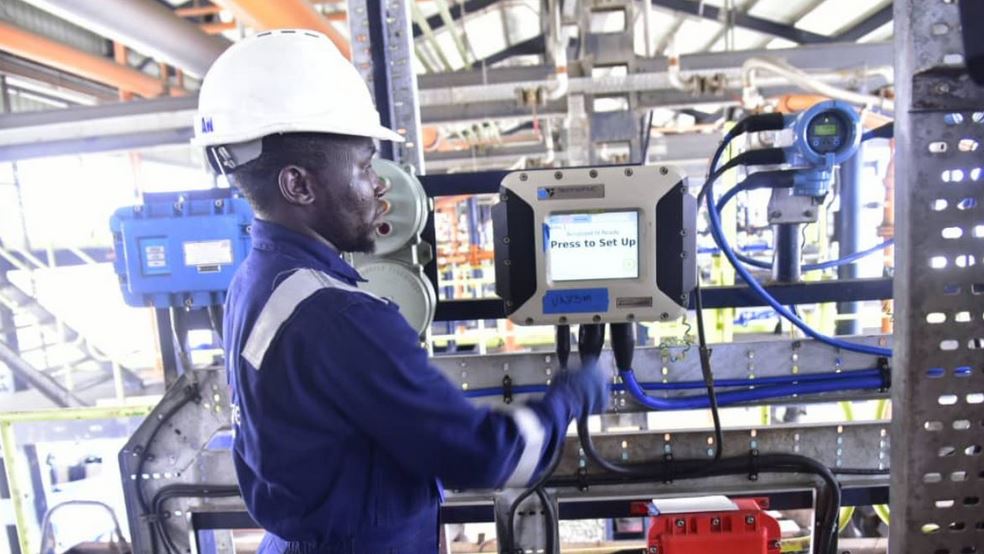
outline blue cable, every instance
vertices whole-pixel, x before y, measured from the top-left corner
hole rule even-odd
[[[834,347],[865,354],[883,357],[892,357],[891,349],[852,343],[824,335],[811,327],[786,308],[767,292],[740,261],[724,236],[719,215],[714,202],[712,189],[713,183],[711,183],[708,192],[705,196],[709,216],[711,233],[719,247],[735,269],[736,273],[742,278],[753,292],[785,318],[799,328],[807,335],[819,341]]]
[[[803,265],[801,269],[805,272],[818,271],[834,268],[851,263],[894,245],[894,239],[888,239],[882,243],[865,250],[853,253],[838,259]],[[739,192],[761,188],[767,188],[763,184],[750,182],[746,179],[723,194],[718,201],[717,208],[719,214],[726,204],[734,198]],[[736,257],[746,264],[763,269],[772,269],[772,263],[757,260],[746,255],[736,252]]]
[[[860,389],[881,390],[886,386],[881,376],[876,377],[854,378],[839,380],[832,380],[786,385],[777,385],[739,391],[729,391],[718,393],[717,398],[720,406],[789,396]],[[710,405],[707,395],[668,399],[655,398],[647,395],[636,379],[633,370],[620,372],[621,377],[626,389],[634,398],[647,407],[656,410],[677,410],[706,408]]]
[[[723,388],[744,387],[753,391],[752,387],[768,389],[771,385],[794,385],[798,383],[839,382],[882,377],[882,369],[865,369],[859,370],[846,371],[839,373],[817,373],[761,377],[753,379],[715,379],[715,386]],[[702,389],[707,385],[702,381],[683,381],[681,382],[657,382],[640,384],[641,389],[655,391],[668,391]],[[472,398],[501,396],[504,391],[501,387],[487,388],[464,391],[464,396]],[[547,389],[547,385],[518,385],[511,388],[512,394],[529,394],[544,393]],[[614,385],[612,390],[626,390],[626,386]]]
[[[861,143],[876,138],[892,139],[894,135],[894,122],[889,122],[877,128],[867,131],[862,134]]]

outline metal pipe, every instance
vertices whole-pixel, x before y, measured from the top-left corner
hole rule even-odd
[[[212,63],[231,43],[220,37],[210,36],[198,29],[196,25],[178,16],[164,5],[153,0],[101,0],[97,2],[80,2],[76,0],[26,0],[31,4],[56,16],[76,23],[95,32],[166,63],[178,67],[195,76],[203,76]]]
[[[21,57],[118,88],[132,91],[144,97],[158,96],[164,92],[160,82],[154,77],[115,63],[111,60],[90,54],[44,37],[26,31],[0,20],[0,49]]]
[[[877,96],[855,92],[827,84],[804,72],[792,66],[780,61],[761,58],[750,58],[742,65],[742,82],[744,90],[743,97],[747,99],[755,96],[754,75],[760,71],[766,71],[778,75],[803,88],[829,97],[864,106],[875,106],[890,112],[894,112],[894,102],[889,99]],[[885,74],[879,69],[878,74]]]
[[[775,247],[772,272],[774,281],[782,283],[791,283],[800,281],[801,275],[800,255],[801,249],[801,236],[799,224],[778,224],[773,227]]]
[[[214,0],[214,3],[232,12],[237,20],[259,31],[282,28],[295,28],[316,30],[326,35],[346,58],[351,59],[351,50],[348,40],[306,0],[278,0],[274,2],[267,0]]]
[[[864,144],[855,155],[841,164],[838,173],[840,188],[840,209],[837,214],[835,222],[839,244],[838,257],[842,258],[859,251],[861,235],[860,230],[860,220],[862,208],[861,195],[859,190],[863,174],[862,155]],[[840,335],[858,335],[861,329],[860,323],[855,317],[849,319],[838,319],[835,332]],[[857,278],[857,266],[855,262],[838,266],[838,280]],[[838,314],[845,315],[859,313],[860,302],[844,302],[837,305]]]

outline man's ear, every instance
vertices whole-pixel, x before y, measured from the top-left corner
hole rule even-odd
[[[312,176],[308,171],[301,167],[294,165],[289,165],[282,168],[278,175],[278,184],[281,195],[289,204],[302,206],[311,205],[315,200],[315,192],[313,184]]]

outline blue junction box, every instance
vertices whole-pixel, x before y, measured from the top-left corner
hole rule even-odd
[[[247,200],[231,195],[229,188],[206,191],[145,195],[145,204],[117,209],[111,220],[116,258],[114,266],[119,278],[125,302],[130,306],[165,308],[173,307],[198,308],[222,304],[233,274],[250,249],[250,226],[254,217]]]

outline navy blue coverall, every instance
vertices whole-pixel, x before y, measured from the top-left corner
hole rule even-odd
[[[326,244],[271,222],[254,221],[252,251],[236,273],[227,296],[224,335],[233,405],[235,468],[249,514],[268,532],[260,553],[380,553],[433,553],[437,551],[438,509],[445,485],[450,488],[492,488],[527,485],[545,464],[579,410],[575,397],[560,387],[538,400],[506,412],[474,405],[429,362],[417,336],[393,304],[356,288],[361,276]]]

